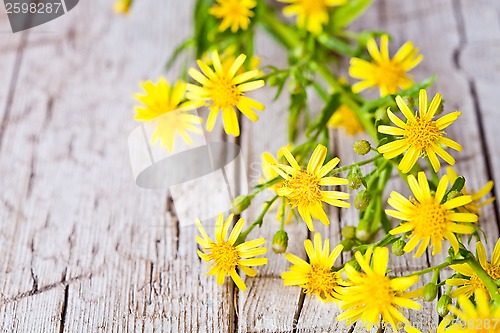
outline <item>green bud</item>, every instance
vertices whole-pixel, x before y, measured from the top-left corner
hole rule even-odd
[[[370,239],[371,235],[366,229],[366,227],[364,228],[359,228],[359,226],[356,230],[356,237],[359,241],[363,242],[367,242]]]
[[[392,249],[391,247],[392,253],[396,256],[401,256],[405,253],[404,248],[406,244],[404,240],[402,239],[397,239],[392,245]]]
[[[243,195],[241,195],[237,197],[232,201],[231,213],[236,214],[234,215],[240,214],[250,206],[252,198],[249,196]]]
[[[414,106],[415,102],[414,98],[410,96],[403,96],[402,98],[404,102],[410,109]]]
[[[357,173],[350,173],[347,178],[348,182],[348,186],[350,190],[356,190],[360,188],[363,183],[361,178],[359,174]]]
[[[286,251],[288,243],[288,237],[287,233],[283,230],[278,230],[280,231],[276,232],[273,238],[272,247],[273,251],[278,254],[284,253]]]
[[[266,82],[268,85],[269,86],[274,87],[272,86],[277,86],[279,81],[277,75],[270,75],[266,81]]]
[[[425,301],[429,302],[433,301],[436,297],[438,292],[438,287],[434,282],[433,284],[432,282],[425,285],[423,291],[423,297]]]
[[[344,247],[344,250],[347,251],[351,250],[353,246],[353,244],[351,240],[349,239],[345,239],[340,242],[340,245],[341,243]]]
[[[447,200],[450,200],[454,198],[458,197],[462,195],[459,191],[451,191],[448,193]]]
[[[370,202],[371,198],[371,196],[369,192],[365,190],[360,190],[354,200],[354,205],[358,210],[363,211],[367,208]]]
[[[370,151],[371,147],[370,143],[366,140],[358,140],[354,143],[353,148],[357,155],[364,155],[368,153]]]
[[[448,311],[448,307],[452,302],[452,301],[451,297],[445,294],[439,298],[436,309],[439,316],[444,317],[448,314],[449,310]]]
[[[356,228],[353,226],[346,226],[342,229],[341,233],[343,238],[349,240],[355,238],[355,234]]]

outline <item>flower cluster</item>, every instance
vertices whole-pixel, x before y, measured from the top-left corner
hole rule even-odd
[[[209,236],[200,220],[196,221],[199,233],[196,237],[199,257],[208,264],[208,273],[220,284],[230,281],[243,292],[249,279],[257,275],[255,267],[268,264],[264,256],[270,248],[291,264],[281,275],[284,285],[299,288],[310,297],[337,304],[342,311],[335,319],[369,329],[380,324],[395,332],[402,328],[411,333],[419,332],[415,323],[410,323],[408,311],[421,311],[423,302],[436,302],[436,312],[442,317],[437,332],[500,332],[500,240],[496,245],[489,261],[483,242],[482,209],[496,199],[490,195],[494,185],[492,181],[474,190],[453,167],[456,161],[454,155],[462,152],[461,139],[450,128],[460,121],[461,111],[447,112],[441,93],[427,94],[436,77],[417,82],[409,73],[425,59],[413,42],[407,41],[391,56],[389,51],[390,35],[373,31],[354,33],[346,28],[369,7],[370,1],[332,0],[277,0],[287,5],[277,7],[258,0],[198,0],[194,12],[194,34],[174,51],[167,68],[176,63],[180,54],[197,54],[196,66],[187,68],[173,86],[163,76],[156,82],[147,81],[141,84],[144,93],[136,95],[135,120],[157,124],[152,140],[157,140],[171,152],[175,150],[177,134],[188,144],[194,143],[190,136],[203,133],[201,123],[209,132],[218,126],[228,135],[237,137],[242,133],[241,115],[255,123],[265,107],[258,95],[264,84],[276,90],[276,98],[288,93],[288,131],[290,143],[275,154],[262,152],[262,179],[249,194],[234,199],[232,212],[239,215],[247,209],[259,210],[260,214],[245,230],[243,217],[233,224],[233,214],[224,220],[223,212],[217,217],[214,237]],[[279,69],[272,63],[262,67],[254,46],[256,27],[262,27],[289,51],[288,66]],[[358,155],[366,156],[365,160],[345,165],[328,148],[332,133],[364,136],[352,147]],[[328,227],[331,217],[346,209],[357,210],[358,221],[342,229],[335,245],[315,230],[319,222]],[[397,275],[390,270],[391,255],[422,257],[424,253],[440,263],[420,270]],[[294,228],[308,230],[313,238],[303,240],[305,255],[288,252],[288,231]],[[257,227],[270,222],[266,217],[274,208],[278,222],[272,243],[263,238],[246,239]],[[330,63],[340,63],[346,57],[351,82],[337,75]],[[308,106],[309,97],[314,90],[323,101],[323,108],[312,113]],[[409,196],[390,190],[395,169]],[[129,10],[132,0],[117,0],[114,10],[124,13]],[[271,194],[263,206],[251,204],[255,196]],[[452,274],[447,278],[439,275],[444,268]],[[378,90],[379,97],[369,97],[372,89]],[[283,19],[279,11],[285,16],[295,17],[292,21]],[[441,170],[442,162],[447,164],[445,175]]]

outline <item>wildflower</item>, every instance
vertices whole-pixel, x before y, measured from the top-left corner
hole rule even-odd
[[[414,85],[414,83],[407,74],[407,73],[419,64],[422,60],[423,56],[418,54],[418,48],[415,48],[412,42],[406,42],[397,52],[392,59],[389,57],[388,42],[388,35],[382,35],[380,39],[380,51],[374,38],[367,41],[367,49],[373,60],[373,63],[359,58],[352,58],[350,61],[349,75],[354,78],[363,80],[353,85],[352,90],[357,93],[368,88],[379,87],[380,95],[384,96],[397,93],[399,88],[406,89]]]
[[[218,52],[214,51],[212,54],[213,69],[199,59],[197,63],[203,74],[194,68],[189,69],[188,73],[195,80],[203,86],[188,84],[187,87],[188,92],[187,96],[193,106],[198,107],[208,103],[210,111],[206,127],[210,132],[214,127],[218,113],[222,110],[223,121],[225,132],[239,137],[240,132],[239,125],[235,109],[236,108],[246,116],[253,121],[258,120],[258,116],[253,110],[264,111],[264,105],[244,95],[245,92],[257,89],[265,85],[263,80],[250,81],[259,75],[259,70],[253,70],[236,75],[246,58],[244,54],[238,56],[226,71],[227,67],[221,63]]]
[[[254,14],[251,9],[256,6],[256,0],[217,0],[217,4],[212,7],[209,11],[209,13],[222,21],[219,27],[219,31],[224,31],[230,27],[231,27],[231,32],[236,33],[240,29],[246,31],[250,23],[250,18],[254,16]]]
[[[201,118],[186,111],[190,109],[187,102],[183,102],[186,89],[186,84],[179,80],[172,88],[166,78],[160,78],[156,84],[150,81],[143,82],[141,85],[146,94],[135,94],[135,98],[144,105],[135,107],[136,114],[135,119],[141,121],[152,121],[157,123],[157,127],[152,137],[153,144],[159,138],[163,146],[167,147],[169,151],[173,151],[175,140],[175,134],[179,133],[186,143],[192,144],[192,139],[188,136],[187,131],[198,134],[204,134],[198,124],[202,122]]]
[[[404,248],[404,252],[412,252],[420,242],[420,245],[414,256],[418,257],[422,255],[428,246],[430,241],[433,248],[432,255],[440,253],[442,249],[442,242],[445,237],[450,242],[456,254],[459,248],[459,244],[455,234],[470,234],[474,232],[474,227],[462,222],[477,222],[478,218],[477,215],[470,213],[457,213],[454,209],[465,205],[471,202],[471,196],[461,196],[441,203],[447,190],[449,183],[448,178],[445,174],[440,180],[436,192],[432,193],[429,187],[428,181],[424,172],[418,172],[418,180],[412,175],[408,175],[408,182],[415,199],[407,199],[397,192],[392,192],[388,200],[388,204],[397,210],[385,210],[386,214],[393,217],[404,221],[397,227],[391,230],[390,234],[394,235],[404,233],[411,231],[408,242]]]
[[[206,262],[210,262],[208,275],[216,275],[216,280],[219,285],[223,285],[226,274],[230,276],[238,288],[243,291],[246,290],[246,285],[236,271],[237,268],[249,276],[255,276],[258,271],[248,266],[258,266],[267,264],[267,258],[252,258],[267,253],[267,248],[257,247],[265,243],[265,238],[260,238],[235,245],[235,243],[242,230],[244,223],[244,219],[239,219],[232,230],[226,241],[227,233],[232,222],[234,214],[230,214],[224,223],[222,213],[217,216],[215,231],[215,241],[211,240],[205,231],[199,220],[195,221],[201,236],[197,234],[196,239],[202,250],[198,250],[198,256]]]
[[[489,294],[485,285],[472,268],[467,263],[449,266],[465,277],[459,277],[451,278],[446,281],[446,284],[452,286],[458,286],[459,288],[455,289],[451,294],[452,297],[456,297],[460,295],[464,295],[469,298],[473,295],[475,291],[481,289],[487,292],[489,298]],[[500,240],[498,240],[495,247],[492,255],[491,262],[487,261],[485,248],[481,242],[477,242],[476,246],[477,256],[482,267],[490,277],[494,280],[500,279]]]
[[[282,153],[291,166],[280,164],[273,166],[274,170],[286,180],[278,191],[278,195],[286,197],[293,208],[297,207],[300,215],[307,225],[310,231],[314,231],[314,227],[312,221],[312,217],[320,220],[323,224],[327,225],[330,223],[322,205],[323,201],[331,205],[348,208],[350,204],[342,200],[348,200],[350,194],[338,191],[326,191],[322,190],[322,186],[327,186],[344,185],[348,183],[347,179],[326,176],[340,161],[338,157],[333,159],[323,166],[327,152],[327,148],[320,143],[315,149],[310,159],[306,170],[302,169],[294,157],[286,147],[282,147]]]
[[[391,324],[393,330],[397,332],[398,324],[405,323],[407,330],[412,329],[407,318],[400,312],[401,308],[421,309],[421,305],[410,298],[420,296],[422,290],[414,291],[406,291],[417,282],[419,277],[415,275],[390,279],[386,274],[389,256],[388,248],[377,247],[367,249],[364,257],[359,251],[355,253],[356,262],[360,265],[362,271],[357,271],[350,263],[346,264],[344,270],[348,280],[346,286],[340,290],[340,308],[345,311],[336,318],[340,321],[347,320],[348,326],[357,321],[361,326],[369,329],[380,322],[380,317],[387,324]]]
[[[459,322],[454,321],[451,316],[447,317],[439,324],[437,333],[480,333],[495,333],[499,331],[500,327],[500,307],[489,302],[486,293],[482,290],[477,290],[475,294],[475,304],[470,301],[468,297],[463,295],[459,296],[458,300],[461,310],[451,305],[447,307],[456,315]],[[452,325],[449,324],[453,321]]]
[[[341,105],[333,114],[329,120],[326,126],[333,128],[338,128],[343,127],[348,135],[353,136],[364,131],[364,130],[356,115],[350,108],[345,105]]]
[[[305,293],[314,294],[319,297],[321,301],[338,301],[340,288],[339,284],[340,280],[340,275],[339,271],[334,271],[333,268],[334,263],[341,253],[343,248],[343,245],[337,245],[330,253],[330,245],[327,238],[322,246],[321,234],[315,232],[314,239],[314,246],[310,239],[304,240],[304,246],[309,259],[309,263],[298,257],[289,253],[285,254],[286,259],[293,264],[288,271],[281,274],[284,281],[285,286],[298,286],[302,287]]]
[[[481,189],[476,192],[472,191],[470,193],[472,200],[472,202],[459,209],[462,212],[470,212],[479,215],[481,214],[480,209],[484,206],[491,203],[495,200],[495,197],[492,197],[482,202],[481,203],[481,199],[485,197],[492,189],[494,185],[494,182],[490,180]],[[458,176],[456,172],[451,167],[447,167],[447,174],[450,179],[450,183],[454,183]],[[469,195],[465,185],[462,190],[462,194]]]
[[[399,108],[407,119],[406,123],[401,120],[388,109],[387,113],[390,119],[397,127],[381,125],[377,129],[381,133],[398,136],[399,138],[378,148],[379,153],[383,154],[385,159],[391,159],[403,153],[404,156],[399,164],[399,169],[404,173],[408,173],[416,163],[419,157],[427,155],[435,172],[439,171],[440,167],[440,163],[436,155],[439,156],[450,165],[454,165],[455,161],[453,157],[440,146],[443,145],[451,148],[457,151],[462,151],[462,147],[456,142],[444,136],[445,132],[443,130],[455,121],[462,114],[457,111],[446,115],[434,121],[433,119],[436,111],[441,101],[441,94],[436,94],[430,104],[427,103],[427,95],[426,91],[422,89],[419,96],[419,114],[414,114],[412,110],[405,104],[400,96],[396,96],[396,102]]]
[[[318,35],[323,31],[322,26],[327,23],[328,23],[329,19],[328,7],[338,6],[346,4],[348,0],[280,0],[278,1],[291,4],[282,9],[285,16],[297,16],[297,26],[300,28],[304,28],[313,34]]]

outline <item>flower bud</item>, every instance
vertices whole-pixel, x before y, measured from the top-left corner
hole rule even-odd
[[[447,295],[445,294],[439,298],[436,309],[439,316],[444,317],[448,314],[449,310],[448,311],[448,306],[452,303],[452,299]]]
[[[397,239],[392,245],[392,249],[391,247],[392,253],[396,256],[401,256],[405,253],[404,248],[406,244],[404,240],[402,239]]]
[[[434,282],[433,284],[432,282],[425,285],[423,291],[423,297],[425,301],[429,302],[433,301],[436,297],[438,292],[438,287]]]
[[[278,254],[284,253],[286,251],[288,243],[288,237],[287,233],[283,230],[278,230],[280,231],[276,232],[273,238],[272,247],[273,251]]]
[[[356,208],[361,211],[364,211],[368,206],[370,202],[371,198],[371,196],[369,192],[365,190],[361,190],[357,195],[355,198],[354,203],[355,208]]]
[[[458,197],[462,195],[459,191],[451,191],[448,193],[447,200],[450,200],[454,198]]]
[[[240,214],[251,205],[251,196],[241,195],[237,197],[232,201],[231,213],[236,214],[234,215]]]
[[[410,109],[414,106],[415,102],[414,98],[410,96],[403,96],[402,98],[404,102]]]
[[[343,250],[348,251],[352,249],[353,245],[352,241],[349,239],[345,239],[340,242],[340,245],[341,243],[344,247]]]
[[[357,155],[364,155],[368,153],[370,151],[371,147],[370,143],[366,140],[358,140],[354,143],[353,148]]]
[[[341,233],[343,238],[349,240],[353,239],[355,238],[355,234],[356,228],[353,226],[346,226],[342,229]]]
[[[360,229],[359,225],[357,229],[356,227],[356,237],[359,241],[363,242],[367,242],[370,239],[371,235],[366,229],[367,228],[362,226]]]
[[[363,183],[363,182],[359,174],[355,172],[354,173],[350,173],[347,178],[348,182],[348,186],[350,190],[356,190],[360,188]]]

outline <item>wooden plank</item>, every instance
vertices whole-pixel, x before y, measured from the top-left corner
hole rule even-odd
[[[188,35],[193,1],[181,5],[169,3],[153,4],[138,1],[129,17],[114,16],[108,3],[82,3],[64,19],[53,21],[49,29],[60,33],[51,43],[37,43],[26,49],[19,73],[19,82],[4,136],[0,169],[6,177],[1,177],[2,201],[10,205],[11,209],[4,209],[0,233],[2,303],[0,310],[8,329],[16,322],[15,331],[89,331],[199,331],[215,332],[232,330],[234,317],[232,284],[218,287],[196,256],[195,227],[178,228],[172,203],[168,201],[166,191],[141,190],[136,187],[130,171],[126,136],[134,128],[131,93],[137,91],[140,80],[155,79],[174,46]],[[25,321],[26,309],[17,298],[24,295],[37,310]],[[39,41],[42,35],[33,35],[33,41]],[[177,69],[168,79],[176,79]]]

